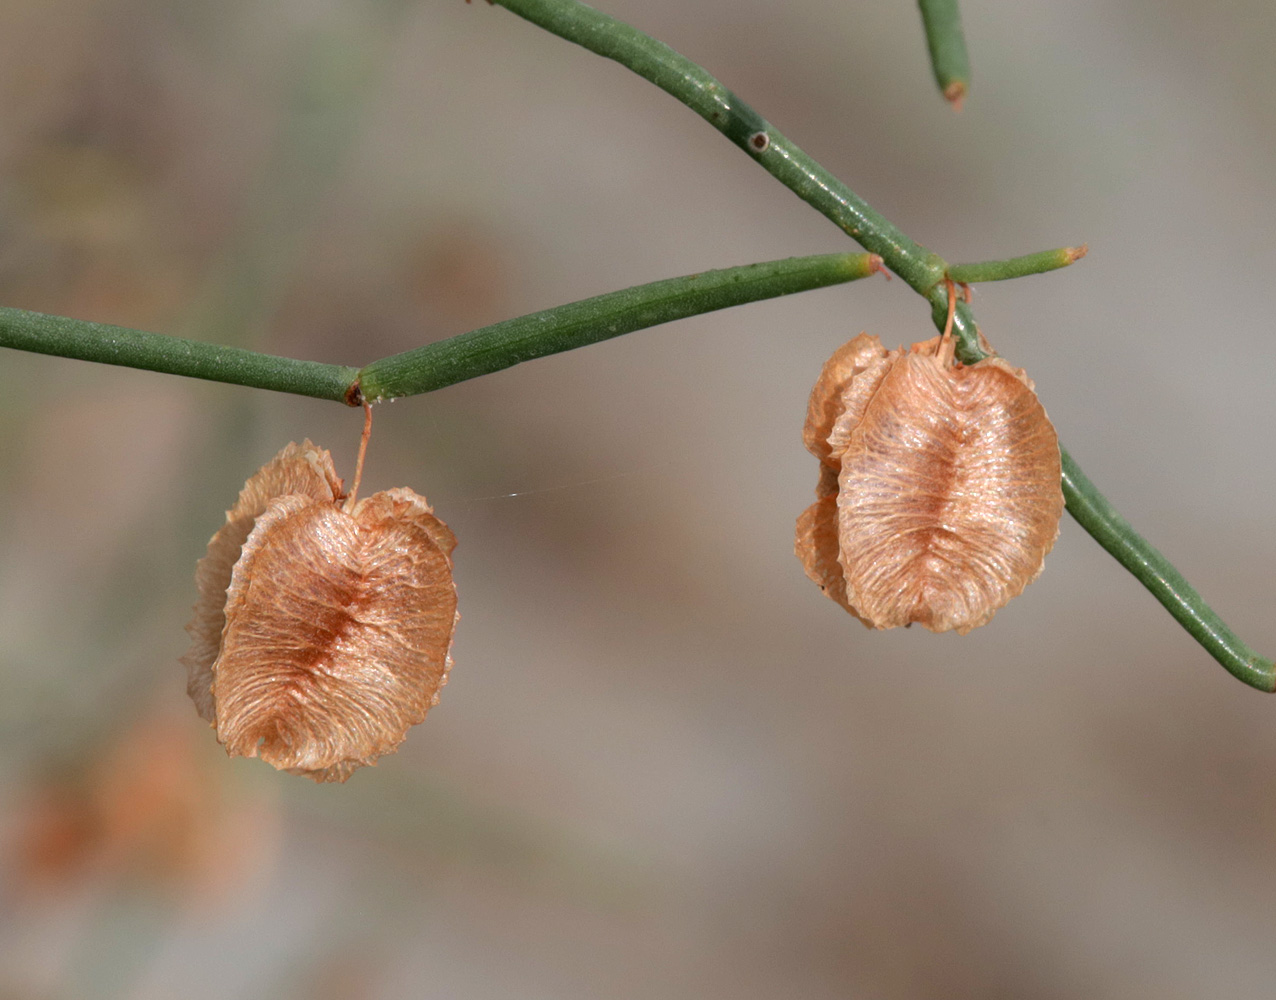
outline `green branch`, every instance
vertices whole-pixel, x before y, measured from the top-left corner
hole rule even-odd
[[[951,265],[948,269],[948,277],[955,282],[966,284],[1010,279],[1046,272],[1067,266],[1086,255],[1089,246],[1084,245],[1041,252],[1003,260]]]
[[[731,306],[863,278],[881,269],[881,259],[874,254],[831,254],[754,264],[649,283],[512,319],[378,361],[359,371],[359,384],[365,398],[372,402],[426,392],[493,372],[528,360],[578,348],[633,331]]]
[[[948,305],[943,282],[947,265],[943,258],[912,240],[703,68],[652,37],[577,0],[493,0],[497,4],[543,28],[604,57],[617,61],[693,110],[745,152],[777,180],[833,222],[867,250],[880,256],[888,268],[932,302],[933,315],[941,329]],[[985,356],[969,309],[961,303],[953,324],[960,359],[970,364]]]
[[[627,66],[700,114],[780,181],[871,252],[864,255],[839,254],[759,264],[650,283],[501,323],[370,364],[363,369],[282,358],[241,349],[0,307],[0,346],[268,389],[357,404],[360,390],[373,400],[429,391],[529,360],[690,315],[866,276],[885,264],[931,304],[932,320],[942,328],[948,306],[944,277],[965,282],[1019,276],[1069,264],[1081,254],[1068,249],[1001,261],[949,267],[943,258],[908,238],[709,74],[662,43],[575,0],[495,0],[503,6],[554,33]],[[1063,489],[1071,515],[1149,589],[1187,630],[1236,677],[1263,691],[1276,689],[1276,669],[1245,646],[1158,551],[1138,535],[1063,451]],[[969,306],[958,302],[954,324],[959,359],[970,364],[986,356]],[[923,2],[923,11],[944,5]]]
[[[970,66],[957,0],[919,0],[932,68],[937,83],[945,98],[959,111],[969,90]]]
[[[737,305],[856,280],[881,270],[881,258],[868,253],[838,253],[786,259],[706,272],[648,283],[509,320],[374,362],[363,369],[305,361],[103,324],[0,307],[0,346],[10,348],[298,394],[356,405],[364,398],[375,401],[427,392],[536,358],[576,348],[655,325]]]
[[[0,306],[0,346],[8,348],[284,392],[343,402],[357,372],[355,368],[274,356],[243,349]]]
[[[492,0],[498,4],[569,41],[621,63],[691,108],[756,160],[769,173],[873,253],[931,303],[932,320],[942,329],[947,312],[947,292],[942,280],[950,270],[945,260],[907,237],[704,70],[659,41],[576,0]],[[1063,487],[1069,513],[1144,584],[1206,649],[1235,676],[1264,692],[1276,688],[1276,668],[1247,649],[1171,565],[1128,524],[1061,449],[1064,463]],[[958,358],[968,365],[986,357],[969,306],[959,301],[954,322]],[[995,262],[1004,268],[1015,261]]]
[[[1065,449],[1061,449],[1064,494],[1068,511],[1117,561],[1140,581],[1184,628],[1234,676],[1257,689],[1267,692],[1276,691],[1276,665],[1260,657],[1237,637],[1166,558],[1139,534],[1090,482]]]

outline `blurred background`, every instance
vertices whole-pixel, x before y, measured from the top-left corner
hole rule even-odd
[[[799,439],[808,390],[827,355],[861,329],[892,344],[931,337],[927,306],[901,283],[878,278],[647,330],[378,409],[364,488],[414,487],[454,529],[462,618],[443,702],[396,753],[342,785],[320,786],[223,753],[185,698],[182,667],[195,563],[246,478],[288,441],[311,437],[351,476],[362,416],[339,405],[17,352],[0,356],[0,997],[256,998],[541,997],[1189,998],[1271,996],[1276,987],[1276,705],[1221,670],[1068,518],[1041,580],[970,636],[867,632],[808,582],[792,553],[793,522],[813,497],[817,466]],[[849,246],[844,237],[688,111],[635,76],[485,3],[13,0],[0,4],[0,303],[353,366],[507,317],[661,277]],[[959,262],[1089,242],[1090,257],[1065,272],[976,288],[975,312],[992,344],[1031,375],[1068,448],[1101,488],[1255,646],[1274,654],[1271,276],[1275,271],[1276,9],[1268,0],[964,1],[975,78],[965,111],[954,115],[933,86],[915,3],[607,0],[602,6],[699,60],[912,237]]]

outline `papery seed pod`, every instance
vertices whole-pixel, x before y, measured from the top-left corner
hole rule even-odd
[[[966,632],[986,621],[1037,576],[1056,538],[1063,505],[1058,439],[1025,374],[994,357],[967,367],[953,361],[951,340],[939,338],[888,352],[877,338],[862,334],[839,349],[825,365],[811,397],[803,438],[822,464],[816,502],[799,517],[795,549],[808,574],[827,595],[872,628],[888,628],[918,622],[929,630]]]
[[[447,679],[457,603],[450,558],[456,540],[423,498],[407,488],[382,492],[350,504],[328,453],[308,442],[289,445],[249,480],[196,570],[200,598],[188,629],[194,642],[183,660],[189,671],[188,690],[200,714],[214,724],[229,755],[258,756],[274,766],[321,781],[344,781],[354,770],[397,748],[409,727],[422,721]]]

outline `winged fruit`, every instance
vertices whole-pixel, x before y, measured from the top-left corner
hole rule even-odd
[[[230,756],[258,756],[274,766],[321,781],[343,781],[355,770],[396,749],[409,727],[422,721],[447,679],[458,606],[450,558],[456,539],[421,496],[406,487],[382,492],[352,503],[343,493],[329,453],[308,442],[290,444],[249,479],[197,567],[198,602],[188,630],[194,642],[183,660],[189,672],[188,690],[201,716],[211,722]]]
[[[954,360],[951,338],[937,338],[888,352],[876,337],[861,334],[843,346],[827,361],[811,394],[804,434],[805,445],[821,462],[815,502],[797,521],[796,552],[809,576],[831,598],[870,627],[881,629],[917,623],[930,630],[964,633],[990,620],[995,612],[1037,577],[1057,536],[1063,505],[1058,438],[1025,373],[994,357],[966,367]]]

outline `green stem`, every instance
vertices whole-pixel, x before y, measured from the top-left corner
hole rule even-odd
[[[1115,559],[1141,582],[1185,629],[1234,676],[1257,689],[1267,692],[1276,691],[1276,665],[1260,657],[1236,636],[1165,557],[1139,534],[1094,486],[1076,464],[1066,450],[1061,448],[1064,493],[1068,511]]]
[[[913,242],[702,69],[655,40],[575,0],[495,0],[512,11],[599,54],[623,63],[695,110],[784,184],[873,253],[865,255],[831,255],[754,265],[651,283],[519,318],[373,363],[362,370],[272,356],[244,350],[0,306],[0,346],[355,403],[360,387],[372,400],[424,392],[528,360],[701,312],[866,276],[885,263],[930,302],[935,325],[944,326],[948,293],[942,280],[991,280],[1046,270],[1036,264],[1069,251],[949,268],[941,257]],[[1276,668],[1242,643],[1163,556],[1132,529],[1062,449],[1064,492],[1070,514],[1155,595],[1182,626],[1235,676],[1262,691],[1276,690]],[[969,306],[958,303],[954,325],[959,359],[968,364],[985,357]]]
[[[34,352],[292,393],[358,405],[360,393],[374,401],[427,392],[529,360],[591,344],[640,329],[723,308],[856,280],[882,270],[877,255],[838,253],[779,260],[707,272],[649,283],[512,319],[374,362],[363,369],[273,356],[238,348],[0,306],[0,346]]]
[[[970,66],[957,0],[919,0],[920,8],[932,66],[936,81],[945,98],[958,110],[969,90]]]
[[[951,265],[948,269],[948,277],[956,282],[966,284],[1009,279],[1042,273],[1067,266],[1086,255],[1089,246],[1083,245],[1079,247],[1060,248],[1003,260]]]
[[[778,180],[881,259],[931,304],[932,319],[941,330],[946,319],[948,294],[943,281],[949,267],[943,259],[908,238],[701,68],[649,36],[576,0],[492,0],[497,4],[568,40],[621,63],[691,108],[753,157]],[[1068,508],[1076,520],[1147,587],[1203,646],[1236,677],[1261,690],[1273,691],[1273,666],[1250,652],[1163,557],[1141,538],[1083,475],[1062,448],[1064,467],[1063,485]],[[959,301],[955,311],[956,357],[968,365],[986,357],[969,306]]]
[[[913,241],[703,68],[652,37],[577,0],[494,0],[495,4],[601,56],[617,61],[693,110],[745,152],[777,180],[842,229],[867,250],[880,256],[888,267],[917,292],[929,298],[941,330],[946,312],[946,293],[942,284],[947,264],[942,257]],[[959,357],[968,364],[984,356],[970,311],[964,305],[958,308],[954,325]]]
[[[652,282],[508,320],[375,362],[358,373],[362,395],[371,402],[432,391],[458,382],[494,372],[528,360],[585,346],[637,330],[722,308],[863,278],[881,269],[881,259],[874,254],[830,254],[760,263]]]
[[[343,402],[357,372],[356,368],[278,357],[243,349],[0,306],[0,347],[10,348],[272,390]]]

